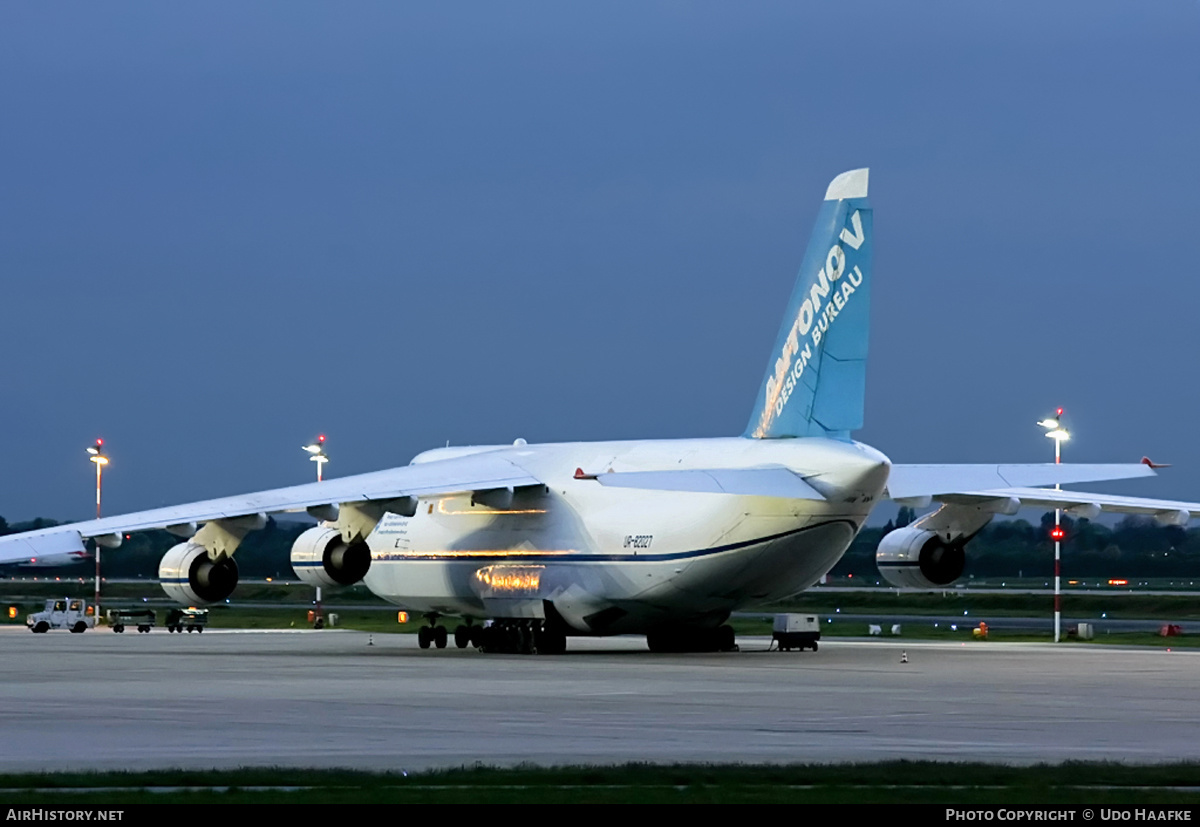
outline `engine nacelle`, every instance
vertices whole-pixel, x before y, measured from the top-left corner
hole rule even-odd
[[[347,544],[342,539],[340,531],[322,526],[318,526],[307,530],[298,537],[293,545],[290,557],[294,571],[301,580],[313,586],[326,587],[348,586],[358,582],[366,575],[371,563],[371,553],[365,541]]]
[[[224,600],[232,593],[238,582],[238,568],[232,557],[225,557],[217,562],[211,560],[206,549],[202,546],[191,542],[185,542],[172,547],[162,558],[159,568],[159,578],[164,591],[173,599],[184,605],[200,605]]]
[[[929,589],[947,586],[962,576],[965,564],[965,539],[948,543],[935,532],[911,526],[892,531],[883,538],[878,547],[876,556],[878,569],[883,577],[894,586],[909,588]]]

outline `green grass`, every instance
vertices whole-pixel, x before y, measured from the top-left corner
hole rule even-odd
[[[466,767],[439,771],[379,774],[342,770],[242,769],[227,771],[160,771],[144,773],[73,773],[0,776],[0,791],[7,806],[129,806],[139,804],[253,803],[326,804],[484,803],[493,804],[568,803],[908,803],[986,806],[1163,806],[1194,807],[1200,799],[1200,767],[1192,763],[1146,766],[1073,762],[1025,767],[971,763],[894,761],[868,764],[818,765],[672,765],[630,764],[607,767],[517,768]]]
[[[1053,607],[1053,599],[1050,595],[974,593],[969,590],[950,589],[943,592],[915,593],[899,593],[885,590],[835,593],[822,592],[818,589],[803,593],[789,600],[763,607],[761,611],[785,611],[829,614],[837,611],[861,614],[889,613],[906,614],[944,614],[959,615],[968,610],[971,615],[1014,616],[1036,616],[1047,614]],[[1110,618],[1148,618],[1168,620],[1200,620],[1200,596],[1144,595],[1133,592],[1115,592],[1110,595],[1087,595],[1066,591],[1062,598],[1063,612],[1074,617],[1098,619],[1105,614]]]
[[[903,621],[903,639],[960,640],[974,642],[970,630],[981,620],[1015,616],[1048,616],[1051,604],[1047,596],[1020,594],[980,594],[965,590],[898,594],[889,590],[823,593],[818,589],[759,611],[812,613],[821,616],[823,637],[866,636],[867,623],[840,619],[839,614],[914,615],[964,615],[955,633],[944,623]],[[270,584],[240,584],[232,604],[210,607],[211,628],[306,628],[314,590],[303,584],[281,582]],[[1110,618],[1139,618],[1181,622],[1187,632],[1200,620],[1200,601],[1190,597],[1147,595],[1124,592],[1098,596],[1067,593],[1063,599],[1063,613],[1073,619],[1091,619],[1102,625],[1104,613]],[[397,608],[379,599],[361,586],[326,594],[325,602],[362,608],[337,609],[339,627],[376,633],[414,633],[423,621],[415,614],[407,625],[397,623]],[[41,610],[47,596],[92,597],[92,583],[75,580],[59,582],[0,581],[0,624],[23,625],[26,614]],[[152,597],[161,622],[167,604],[156,582],[106,584],[103,597],[113,605],[139,605],[143,597]],[[1200,644],[1188,636],[1163,638],[1151,633],[1097,634],[1094,643],[1190,648]],[[739,635],[771,635],[771,620],[736,616],[730,621]],[[1050,641],[1050,633],[993,631],[989,635],[991,641]],[[274,604],[275,608],[243,606],[247,603]],[[16,617],[8,618],[7,606],[17,606]],[[446,623],[453,629],[453,618]]]
[[[913,640],[959,641],[977,646],[995,642],[1052,642],[1051,631],[1042,632],[989,629],[987,640],[978,640],[973,635],[973,630],[978,623],[977,619],[968,619],[953,631],[945,622],[934,628],[932,623],[903,622],[901,636],[890,635],[888,625],[884,625],[883,634],[873,639],[894,641]],[[1081,641],[1063,637],[1063,645],[1072,645],[1083,643],[1147,646],[1162,648],[1190,648],[1200,646],[1200,636],[1186,636],[1162,637],[1151,632],[1123,633],[1098,633],[1092,641]],[[843,637],[863,638],[868,636],[867,623],[856,620],[843,620],[834,615],[832,623],[826,622],[830,616],[822,615],[821,633],[823,639]],[[733,618],[730,622],[739,636],[770,636],[772,632],[771,621],[748,618]]]

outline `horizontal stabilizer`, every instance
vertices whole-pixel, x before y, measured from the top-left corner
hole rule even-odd
[[[596,475],[595,479],[605,486],[651,490],[744,495],[821,501],[826,499],[802,478],[784,466],[748,469],[696,469],[663,471],[617,472]]]
[[[1129,479],[1156,475],[1153,469],[1141,463],[1109,464],[1046,464],[919,465],[892,465],[887,486],[888,495],[892,500],[925,497],[939,498],[939,495],[1023,487]]]

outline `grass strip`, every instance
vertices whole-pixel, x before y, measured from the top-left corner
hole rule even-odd
[[[1195,806],[1200,800],[1200,765],[1192,763],[1135,766],[1116,763],[1072,762],[1021,767],[978,763],[896,761],[876,763],[784,765],[661,765],[638,763],[601,767],[466,767],[410,773],[272,768],[246,768],[231,770],[27,774],[0,776],[0,795],[7,806],[96,806],[207,803],[239,804],[554,803],[908,803],[1009,807],[1036,806]]]

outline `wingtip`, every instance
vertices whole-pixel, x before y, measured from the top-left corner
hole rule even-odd
[[[835,177],[830,183],[824,200],[840,200],[854,198],[864,198],[868,196],[869,167],[844,172]]]

